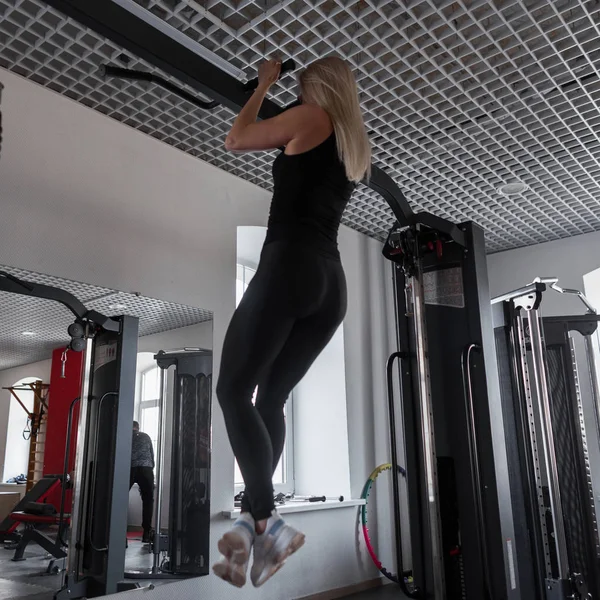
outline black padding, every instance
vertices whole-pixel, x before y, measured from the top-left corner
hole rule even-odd
[[[56,508],[51,504],[42,503],[38,502],[29,502],[23,507],[23,512],[27,514],[36,515],[47,516],[56,514]]]

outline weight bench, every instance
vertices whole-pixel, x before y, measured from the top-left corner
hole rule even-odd
[[[60,525],[60,520],[59,515],[36,515],[18,511],[10,514],[10,518],[16,523],[24,525],[25,528],[19,541],[18,541],[12,561],[20,561],[25,560],[24,556],[24,552],[29,543],[33,542],[39,545],[56,559],[64,559],[67,555],[64,544],[57,533],[56,540],[52,540],[49,536],[36,529],[36,525]],[[64,515],[63,524],[70,525],[70,515]],[[53,567],[53,561],[52,561],[48,573]]]
[[[61,484],[61,476],[55,475],[48,475],[39,480],[14,508],[12,513],[7,516],[0,524],[0,543],[7,542],[18,542],[20,537],[16,530],[20,523],[12,519],[11,515],[16,514],[23,510],[29,502],[44,502]]]

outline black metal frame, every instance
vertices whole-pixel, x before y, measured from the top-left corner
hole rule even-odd
[[[506,509],[507,480],[503,450],[496,445],[503,426],[499,407],[492,322],[483,231],[471,222],[456,226],[439,219],[431,226],[395,227],[390,234],[383,254],[395,263],[395,289],[400,356],[404,359],[399,374],[401,382],[413,571],[417,598],[433,598],[436,593],[433,535],[428,518],[428,485],[426,479],[425,439],[422,424],[426,416],[419,379],[423,367],[418,358],[417,312],[411,290],[416,286],[422,286],[424,277],[449,269],[461,270],[463,306],[439,305],[425,294],[422,308],[428,340],[425,352],[428,363],[437,464],[438,497],[445,578],[445,599],[452,600],[465,597],[486,600],[522,599],[519,587],[511,585],[511,571],[518,573],[518,565],[510,554],[507,543],[514,535],[511,511]],[[394,513],[399,514],[399,500],[394,496]]]
[[[200,99],[180,88],[156,74],[138,70],[134,70],[107,64],[102,66],[102,72],[105,77],[111,77],[135,81],[143,81],[153,83],[179,96],[185,100],[204,110],[211,110],[219,106],[218,102],[212,101],[205,101]]]
[[[24,553],[29,543],[36,543],[55,558],[59,559],[67,557],[66,549],[59,536],[54,540],[42,532],[36,529],[37,523],[29,522],[23,522],[25,528],[20,540],[18,541],[12,561],[21,561],[25,560]]]
[[[251,94],[247,84],[230,75],[168,35],[166,30],[169,26],[159,29],[150,22],[140,18],[113,0],[105,0],[101,2],[87,2],[80,0],[43,0],[48,4],[115,43],[219,104],[237,112],[244,106]],[[454,224],[429,213],[414,213],[404,195],[388,174],[373,164],[371,179],[364,183],[384,198],[400,225],[407,226],[419,223],[446,233],[461,243],[462,233]],[[264,119],[276,116],[286,109],[267,98],[261,106],[259,117]]]
[[[119,323],[116,321],[96,311],[87,309],[80,300],[73,295],[61,289],[20,279],[4,271],[0,271],[0,291],[25,295],[57,302],[63,305],[71,311],[78,321],[89,323],[102,328],[108,331],[119,331]]]
[[[79,439],[82,446],[79,453],[72,512],[69,565],[64,588],[54,596],[59,600],[103,596],[127,588],[123,581],[130,471],[131,441],[134,403],[138,332],[138,318],[129,316],[110,318],[95,311],[89,311],[75,296],[61,289],[22,280],[4,272],[0,272],[0,291],[36,297],[62,303],[76,316],[76,321],[85,326],[83,335],[87,338],[86,368],[79,428]],[[63,543],[59,531],[58,543]]]
[[[589,466],[586,462],[587,449],[581,431],[578,383],[573,369],[569,333],[574,330],[584,336],[593,334],[597,330],[600,317],[594,314],[573,316],[543,318],[544,330],[547,353],[555,352],[561,363],[563,379],[557,385],[561,388],[564,383],[565,402],[562,407],[557,394],[553,394],[553,418],[557,443],[565,464],[568,460],[571,464],[560,465],[559,477],[563,491],[568,493],[578,504],[577,510],[565,510],[565,518],[568,523],[567,549],[574,574],[583,571],[585,584],[592,598],[600,598],[600,561],[598,531],[595,514],[594,496],[588,472]],[[575,541],[575,533],[579,528],[580,540]],[[569,486],[567,479],[575,485]],[[571,472],[570,466],[574,466],[574,472]]]
[[[512,450],[509,463],[513,510],[518,516],[519,529],[515,541],[517,556],[525,557],[520,568],[521,584],[526,589],[528,597],[542,600],[576,598],[586,599],[600,597],[600,549],[593,496],[588,479],[585,443],[580,432],[580,409],[576,377],[572,364],[570,333],[576,331],[586,338],[596,332],[600,317],[590,312],[584,315],[547,317],[542,318],[545,360],[549,366],[548,376],[551,416],[554,432],[554,445],[552,452],[558,455],[558,481],[563,497],[562,517],[568,522],[566,545],[569,569],[563,578],[559,578],[556,547],[544,540],[554,538],[553,521],[548,492],[540,493],[535,479],[539,467],[534,456],[529,422],[532,418],[527,409],[526,372],[531,345],[529,338],[519,342],[518,328],[527,329],[529,311],[538,311],[547,285],[537,281],[493,300],[498,306],[495,327],[500,368],[504,381],[502,404],[509,421],[507,444]],[[570,509],[564,506],[565,497],[570,497]],[[546,511],[542,524],[539,514]]]
[[[89,341],[86,359],[86,378],[83,385],[78,438],[86,440],[77,458],[67,573],[64,588],[54,597],[59,600],[99,597],[132,588],[137,585],[124,583],[124,571],[130,474],[133,412],[134,408],[138,329],[138,317],[122,316],[115,319],[119,324],[119,332],[101,330]]]
[[[212,351],[199,349],[168,352],[161,352],[155,357],[160,368],[165,369],[175,365],[172,409],[173,417],[171,436],[171,449],[168,542],[169,558],[166,570],[177,575],[189,577],[209,574],[210,526],[210,471],[211,467],[210,438],[212,383]]]

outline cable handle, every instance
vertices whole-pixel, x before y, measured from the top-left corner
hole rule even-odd
[[[280,79],[287,73],[292,71],[296,69],[296,64],[293,59],[289,59],[282,62],[280,74],[279,79]],[[243,84],[243,89],[247,92],[255,90],[257,87],[259,82],[258,77],[256,77]]]

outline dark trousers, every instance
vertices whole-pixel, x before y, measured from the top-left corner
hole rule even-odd
[[[134,483],[138,484],[143,506],[142,526],[145,532],[151,529],[154,501],[154,473],[152,467],[132,467],[130,473],[130,490]]]
[[[231,321],[223,346],[217,393],[231,444],[245,482],[246,489],[242,509],[249,510],[256,520],[266,519],[274,508],[272,476],[283,450],[285,437],[284,405],[286,400],[332,337],[344,318],[347,304],[345,277],[340,260],[325,257],[311,248],[281,241],[264,246],[259,267]],[[251,401],[257,385],[258,391],[255,406]]]

